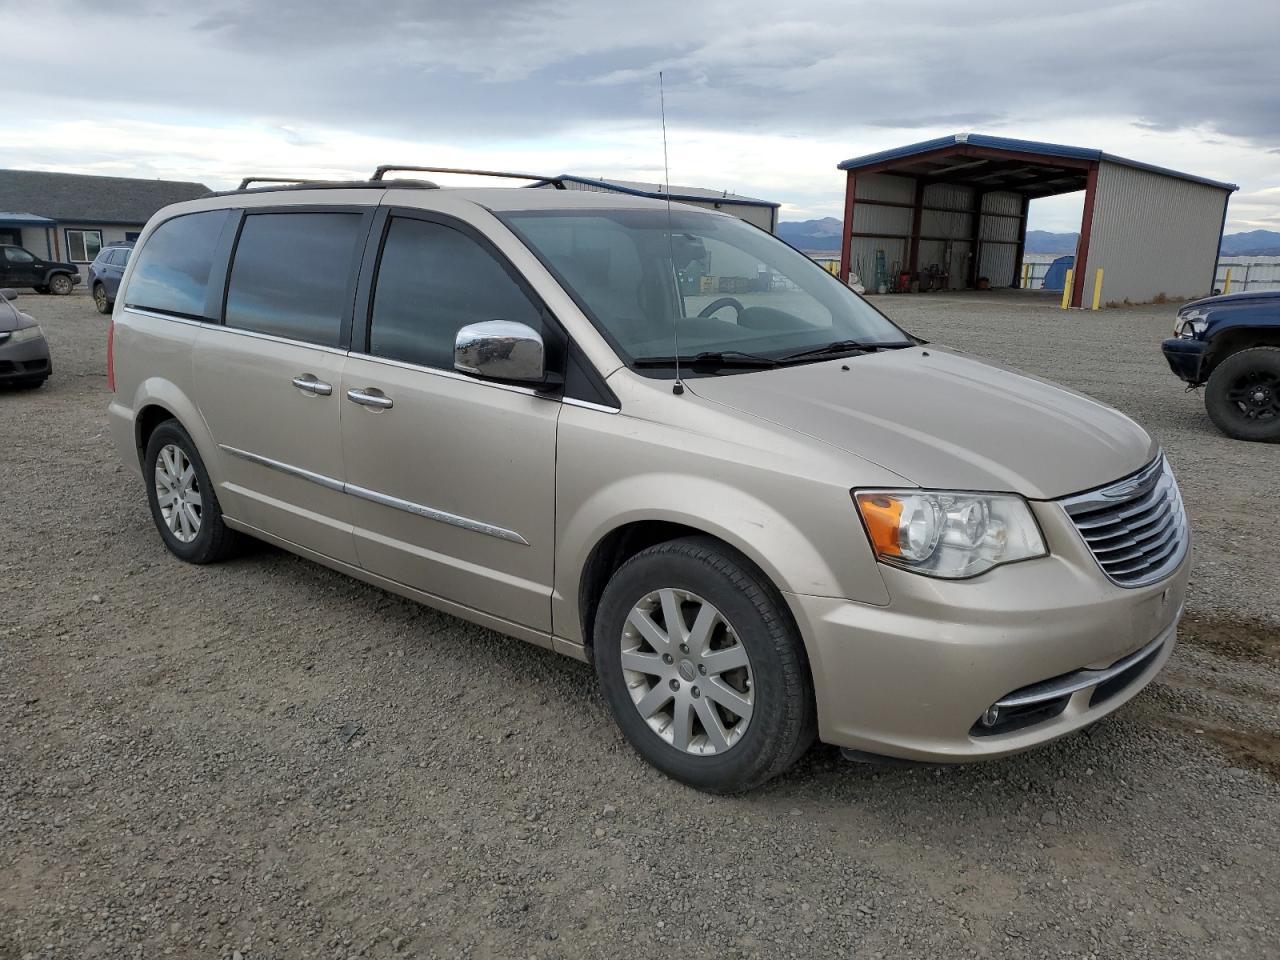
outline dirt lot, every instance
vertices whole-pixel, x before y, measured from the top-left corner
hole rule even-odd
[[[0,958],[173,957],[662,957],[1225,957],[1280,957],[1280,590],[1276,583],[1280,449],[1225,440],[1164,367],[1156,346],[1171,324],[1169,307],[1068,314],[1010,295],[880,298],[880,305],[914,331],[1067,383],[1131,414],[1160,436],[1179,474],[1196,533],[1196,572],[1183,641],[1166,673],[1129,707],[1086,732],[1029,755],[973,767],[900,769],[851,766],[819,746],[789,776],[746,798],[712,799],[662,779],[638,760],[609,723],[588,667],[459,622],[265,547],[214,569],[185,566],[162,550],[137,480],[118,466],[105,430],[104,319],[82,295],[20,301],[43,321],[54,349],[55,377],[38,392],[0,394],[0,876]]]

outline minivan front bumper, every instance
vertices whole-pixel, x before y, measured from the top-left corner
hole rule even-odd
[[[1132,698],[1160,671],[1172,653],[1188,580],[1189,553],[1166,579],[1140,588],[1124,588],[1108,582],[1058,504],[1032,504],[1050,545],[1051,556],[1001,567],[967,581],[937,580],[886,567],[882,572],[893,600],[884,608],[840,599],[786,595],[806,641],[818,704],[820,739],[835,745],[868,753],[930,762],[956,762],[1004,756],[1056,739],[1096,721]]]

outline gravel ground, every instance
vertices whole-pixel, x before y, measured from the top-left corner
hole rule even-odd
[[[819,745],[787,776],[744,798],[713,799],[661,778],[633,755],[609,721],[586,666],[481,630],[265,547],[213,569],[189,567],[168,556],[152,528],[139,482],[117,464],[105,433],[104,320],[79,296],[22,300],[44,323],[55,353],[55,377],[40,391],[0,394],[0,718],[0,960],[105,957],[669,957],[1189,957],[1280,957],[1280,634],[1273,546],[1280,532],[1275,487],[1280,449],[1225,440],[1162,364],[1157,345],[1171,321],[1169,307],[1068,314],[1011,295],[882,298],[877,302],[915,332],[1066,382],[1130,413],[1160,436],[1179,473],[1196,532],[1197,567],[1184,640],[1164,675],[1119,714],[1048,748],[1004,761],[954,768],[855,767]]]

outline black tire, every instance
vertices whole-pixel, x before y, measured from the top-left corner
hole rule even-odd
[[[803,646],[779,592],[747,559],[725,545],[709,538],[687,538],[656,545],[634,556],[615,572],[604,590],[595,623],[593,657],[605,701],[626,738],[647,761],[672,778],[696,788],[717,793],[734,793],[753,789],[790,768],[812,743],[816,729],[816,712],[809,669]],[[750,719],[739,738],[724,751],[702,756],[675,748],[652,729],[636,708],[622,666],[622,635],[632,608],[650,593],[667,588],[688,592],[714,605],[731,625],[750,659],[754,702]]]
[[[145,485],[153,519],[164,543],[174,555],[189,563],[206,564],[221,560],[231,555],[238,545],[239,535],[225,525],[215,491],[193,441],[177,420],[168,420],[156,427],[148,442],[142,465]],[[161,508],[157,486],[157,466],[163,450],[168,446],[178,447],[195,471],[195,491],[200,495],[199,524],[193,539],[184,542],[168,525]]]
[[[63,273],[52,275],[49,280],[48,288],[51,293],[55,295],[62,296],[69,295],[74,288],[74,284],[70,275]]]
[[[99,313],[106,315],[110,314],[112,310],[112,303],[106,293],[105,286],[101,283],[95,283],[92,292],[95,306]]]
[[[1205,394],[1205,405],[1209,417],[1222,432],[1236,439],[1258,442],[1280,442],[1280,347],[1264,346],[1242,350],[1227,357],[1218,364],[1209,378]]]

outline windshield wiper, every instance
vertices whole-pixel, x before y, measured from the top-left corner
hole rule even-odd
[[[855,340],[838,340],[821,346],[801,351],[778,358],[778,363],[787,363],[843,353],[856,352],[874,352],[884,349],[899,349],[915,345],[907,342],[899,343],[866,343]]]
[[[729,351],[706,351],[690,356],[657,356],[636,358],[632,363],[637,367],[673,367],[678,363],[692,367],[728,367],[765,368],[777,366],[781,361],[767,357],[731,350]]]

